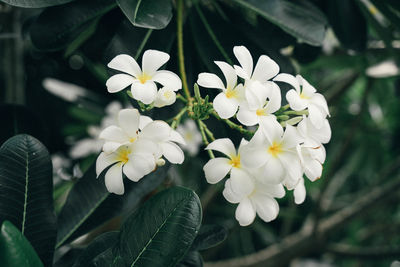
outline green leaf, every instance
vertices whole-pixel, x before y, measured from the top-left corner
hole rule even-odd
[[[85,267],[90,266],[92,259],[105,252],[116,244],[118,235],[119,234],[116,230],[112,232],[108,232],[101,235],[91,242],[74,263],[73,267]]]
[[[200,231],[192,245],[191,251],[192,250],[203,250],[208,249],[215,246],[219,244],[225,240],[228,234],[227,230],[223,227],[219,225],[213,224],[211,225],[203,225],[200,230]]]
[[[183,260],[176,266],[181,267],[202,267],[203,265],[203,260],[201,254],[197,251],[189,251],[185,256]]]
[[[31,25],[30,32],[32,42],[35,47],[41,50],[50,51],[58,50],[63,48],[76,39],[92,25],[92,21],[116,7],[115,0],[99,0],[95,1],[87,0],[80,0],[64,5],[45,9],[39,16],[35,22]]]
[[[125,194],[121,196],[109,193],[106,188],[104,182],[104,174],[96,180],[95,163],[74,186],[71,190],[67,198],[66,202],[59,215],[58,220],[58,226],[57,247],[72,239],[84,234],[119,214],[128,212],[134,208],[141,200],[145,196],[155,189],[165,178],[168,170],[168,166],[164,166],[159,168],[136,183],[129,181],[125,184]]]
[[[367,24],[365,19],[357,5],[353,0],[329,0],[326,2],[327,8],[327,13],[329,21],[337,37],[340,41],[343,46],[349,49],[358,50],[364,50],[366,46],[367,36]]]
[[[53,186],[51,159],[47,150],[38,140],[31,136],[23,134],[12,137],[0,147],[0,222],[8,220],[18,227],[22,233],[31,243],[37,252],[42,261],[46,265],[51,265],[54,251],[54,247],[56,236],[56,219],[53,208],[52,190]]]
[[[123,225],[120,232],[118,242],[112,251],[112,261],[115,266],[174,266],[182,259],[189,249],[199,230],[201,222],[202,214],[200,201],[197,195],[191,190],[180,187],[174,187],[163,191],[150,199],[127,219]],[[99,261],[96,258],[94,262]]]
[[[39,267],[43,265],[35,251],[27,239],[21,233],[12,223],[8,221],[4,221],[1,227],[0,240],[0,257],[2,266],[20,266]]]
[[[317,46],[321,45],[324,39],[327,22],[325,16],[314,6],[310,3],[302,0],[303,5],[285,0],[237,0],[232,0],[242,7],[250,10],[278,26],[283,30],[306,43]]]
[[[61,5],[69,2],[76,1],[74,0],[0,0],[2,2],[6,3],[10,5],[27,8],[40,8],[52,6]]]
[[[118,4],[125,15],[130,21],[134,26],[152,29],[163,29],[168,25],[171,20],[172,16],[172,4],[170,0],[117,0]]]

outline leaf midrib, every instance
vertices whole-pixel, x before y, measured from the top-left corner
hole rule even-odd
[[[24,202],[23,217],[21,229],[21,233],[24,234],[26,219],[27,201],[28,195],[29,177],[29,157],[28,152],[25,152],[25,162],[26,166],[25,171],[25,185],[24,198]]]
[[[134,14],[134,20],[136,23],[137,19],[136,21],[138,11],[141,4],[142,0],[138,0],[138,2],[135,9]]]
[[[156,231],[149,240],[138,255],[131,265],[131,267],[133,267],[135,263],[139,260],[140,256],[144,253],[147,248],[151,243],[155,237],[163,227],[168,220],[177,209],[182,203],[185,204],[185,202],[192,196],[189,196],[182,200],[183,201],[178,202],[174,209],[171,211],[160,226],[161,227],[158,227]]]

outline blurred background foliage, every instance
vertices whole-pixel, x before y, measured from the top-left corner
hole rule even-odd
[[[221,186],[208,187],[201,168],[208,159],[208,154],[202,151],[195,157],[187,156],[183,165],[171,167],[161,186],[182,185],[193,189],[201,198],[203,206],[203,224],[220,224],[228,229],[229,235],[220,245],[201,252],[205,262],[215,262],[213,266],[251,266],[256,263],[265,266],[387,266],[400,257],[400,208],[399,204],[400,172],[400,83],[398,66],[400,62],[400,2],[396,0],[193,0],[184,1],[183,34],[185,61],[189,87],[193,86],[199,72],[212,72],[220,74],[213,62],[217,60],[233,62],[233,45],[245,45],[255,58],[265,53],[279,64],[282,72],[302,75],[327,98],[331,113],[332,140],[327,147],[327,160],[322,178],[314,183],[306,182],[308,196],[301,206],[294,205],[292,193],[288,193],[280,202],[281,210],[277,219],[269,224],[257,219],[251,227],[240,227],[234,218],[234,206],[226,202],[220,193]],[[2,0],[0,7],[0,144],[17,133],[28,133],[40,140],[53,155],[60,155],[67,163],[56,167],[54,195],[56,211],[60,211],[70,188],[95,160],[96,153],[77,159],[71,159],[69,152],[75,141],[88,137],[88,126],[98,125],[105,114],[104,108],[114,100],[129,104],[129,97],[124,93],[109,95],[104,84],[111,73],[105,65],[115,56],[124,52],[139,60],[146,49],[158,49],[172,55],[167,67],[178,74],[176,2],[167,0],[56,0]],[[70,266],[80,249],[101,232],[118,229],[121,220],[117,217],[90,233],[86,240],[65,251],[56,253],[56,266]],[[50,77],[86,88],[84,93],[71,101],[56,96],[44,88],[43,81]],[[212,118],[206,121],[216,138],[230,136],[237,144],[241,136]],[[152,117],[166,119],[179,112],[180,103],[173,106],[150,112]],[[203,90],[201,94],[214,96],[213,90]],[[130,198],[109,203],[121,205]],[[57,178],[63,172],[67,173],[68,179]],[[264,260],[254,262],[256,254]],[[73,171],[74,166],[79,166],[79,171]]]

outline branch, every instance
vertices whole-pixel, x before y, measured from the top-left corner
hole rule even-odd
[[[356,247],[345,244],[332,244],[327,247],[327,252],[335,254],[335,256],[344,257],[361,258],[366,259],[378,259],[383,258],[383,259],[400,257],[400,247],[391,247],[387,246],[381,247]]]

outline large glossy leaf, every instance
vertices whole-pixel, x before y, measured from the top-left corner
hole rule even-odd
[[[227,229],[219,225],[213,224],[211,225],[203,225],[200,230],[200,231],[195,240],[193,243],[191,250],[204,250],[213,247],[217,245],[225,240],[228,234]]]
[[[104,175],[97,179],[93,165],[85,174],[74,186],[69,194],[65,204],[60,213],[58,219],[58,226],[57,247],[70,240],[84,234],[98,226],[117,215],[123,213],[128,212],[134,208],[141,200],[145,196],[155,189],[166,177],[168,166],[164,166],[159,168],[136,183],[129,181],[125,182],[125,194],[121,196],[109,193],[106,188],[104,182]]]
[[[74,263],[73,267],[85,267],[90,266],[92,259],[103,253],[114,246],[116,244],[119,232],[115,231],[111,232],[108,232],[101,235],[91,242]]]
[[[2,266],[20,266],[39,267],[43,265],[35,251],[27,239],[22,234],[12,223],[8,221],[4,221],[1,227],[0,238],[0,257]]]
[[[311,45],[321,45],[324,39],[327,22],[324,15],[314,6],[310,2],[304,1],[300,2],[303,4],[296,3],[292,1],[282,0],[232,0],[241,6],[254,12],[278,26],[285,31],[304,42],[305,42]]]
[[[356,50],[361,50],[365,49],[366,45],[367,37],[367,24],[365,19],[357,5],[354,0],[329,0],[326,2],[327,8],[326,7],[329,21],[337,37],[345,48]]]
[[[160,29],[164,28],[168,25],[171,20],[172,16],[172,11],[171,0],[116,0],[121,9],[126,16],[131,22],[135,26],[152,29]]]
[[[0,149],[0,222],[7,220],[11,221],[31,243],[45,265],[50,265],[52,260],[56,235],[56,219],[53,208],[52,192],[53,186],[51,159],[47,150],[38,140],[31,136],[23,134],[12,137],[3,144]]]
[[[29,8],[40,8],[52,6],[61,5],[69,2],[76,1],[74,0],[0,0],[2,2],[15,6]]]
[[[154,196],[128,218],[123,225],[120,232],[118,242],[112,251],[111,255],[114,266],[175,266],[184,256],[190,247],[198,232],[200,227],[202,215],[201,206],[198,196],[191,190],[180,187],[175,187],[166,190]]]
[[[87,0],[80,0],[62,6],[52,7],[45,9],[31,26],[30,33],[33,45],[37,48],[41,50],[51,51],[64,48],[75,39],[92,24],[92,20],[106,13],[117,6],[114,0],[99,0],[95,1]]]

